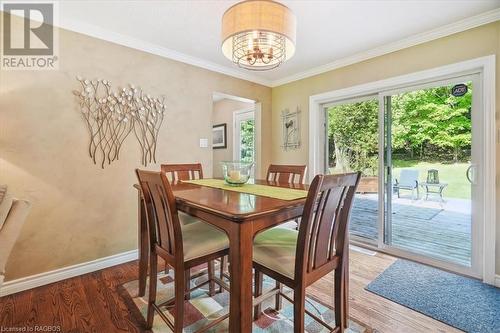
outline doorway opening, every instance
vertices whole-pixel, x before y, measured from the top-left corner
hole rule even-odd
[[[255,118],[256,102],[252,100],[236,96],[219,93],[213,93],[212,124],[214,129],[213,136],[213,177],[218,178],[222,178],[222,173],[221,162],[226,161],[237,161],[256,162],[256,123]]]

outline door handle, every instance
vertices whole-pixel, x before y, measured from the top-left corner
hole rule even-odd
[[[475,184],[475,178],[473,174],[473,169],[474,165],[470,165],[467,169],[466,172],[466,176],[468,180],[471,184]],[[474,177],[474,181],[473,179]]]

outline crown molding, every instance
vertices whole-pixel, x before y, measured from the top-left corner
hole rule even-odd
[[[299,80],[317,75],[340,68],[390,53],[424,43],[454,34],[500,20],[500,7],[493,10],[452,23],[432,30],[414,35],[395,42],[355,54],[299,73],[280,79],[272,81],[271,87],[275,87]]]
[[[135,49],[166,58],[184,63],[240,79],[246,80],[255,83],[270,87],[272,82],[264,78],[248,73],[242,72],[230,67],[217,64],[213,62],[209,61],[183,53],[132,37],[93,25],[76,20],[71,20],[58,25],[60,28],[83,34],[117,44]]]
[[[317,75],[390,53],[451,35],[500,20],[500,7],[444,26],[408,37],[401,40],[368,50],[336,60],[330,63],[275,80],[271,80],[263,78],[250,72],[246,73],[231,67],[225,66],[148,42],[77,20],[72,20],[57,24],[58,27],[142,51],[226,75],[270,87],[275,87]]]

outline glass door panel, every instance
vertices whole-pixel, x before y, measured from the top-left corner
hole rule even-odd
[[[254,147],[255,141],[255,127],[254,112],[252,111],[235,114],[235,137],[234,156],[236,160],[247,162],[255,162],[255,151]]]
[[[474,169],[473,139],[473,82],[470,78],[463,81],[452,80],[439,84],[392,93],[383,97],[384,105],[384,114],[385,150],[384,154],[385,170],[385,223],[384,242],[387,246],[423,257],[430,258],[460,266],[472,267],[473,255],[472,239],[473,205],[471,200],[474,184],[471,174]]]
[[[325,172],[330,173],[339,173],[359,171],[363,174],[355,198],[350,225],[350,234],[359,240],[376,244],[378,238],[379,202],[379,146],[378,116],[379,112],[378,95],[364,98],[325,106],[327,144],[326,145]]]

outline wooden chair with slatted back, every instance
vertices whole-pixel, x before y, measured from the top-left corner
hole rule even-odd
[[[204,285],[209,283],[209,293],[213,296],[215,289],[215,283],[227,288],[221,280],[215,277],[213,267],[208,266],[209,280],[192,288],[186,288],[186,284],[191,282],[185,278],[185,272],[191,268],[202,264],[211,262],[228,254],[229,241],[225,233],[207,223],[199,222],[183,226],[180,222],[176,206],[176,201],[165,173],[140,170],[136,169],[136,173],[142,193],[147,217],[150,248],[150,270],[149,295],[147,315],[147,329],[151,329],[155,310],[160,316],[175,333],[181,333],[183,328],[184,306],[185,294],[190,292]],[[158,257],[162,258],[175,272],[174,287],[175,293],[174,299],[160,304],[156,304]],[[162,312],[161,306],[175,304],[174,322]],[[197,331],[203,331],[218,324],[229,316],[223,316]]]
[[[348,263],[348,223],[355,193],[360,177],[360,173],[350,173],[338,175],[317,175],[310,186],[303,213],[299,231],[282,228],[273,228],[255,236],[253,257],[255,272],[255,320],[261,315],[261,302],[271,296],[283,297],[294,304],[294,332],[304,332],[304,319],[305,313],[317,320],[332,332],[343,332],[346,325],[345,308],[345,283],[348,273],[345,268]],[[323,277],[334,270],[334,293],[335,327],[330,326],[305,308],[306,287]],[[283,293],[281,289],[277,287],[263,295],[263,273],[293,289],[294,293],[293,299]]]
[[[183,164],[161,164],[161,171],[166,174],[168,179],[173,182],[185,180],[203,179],[203,169],[201,163],[187,163]],[[194,219],[188,215],[181,212],[180,211],[181,223],[186,224],[192,223]],[[185,273],[187,281],[188,279],[189,281],[191,276],[189,271]],[[189,294],[185,296],[187,300],[190,298]],[[215,265],[212,261],[209,265]]]
[[[172,181],[185,180],[203,179],[203,172],[201,163],[195,163],[193,164],[162,164],[161,167],[162,172],[166,173],[168,178]]]
[[[307,168],[307,165],[279,165],[271,164],[268,169],[266,179],[269,181],[280,183],[299,184],[303,184],[305,180],[305,176]]]

